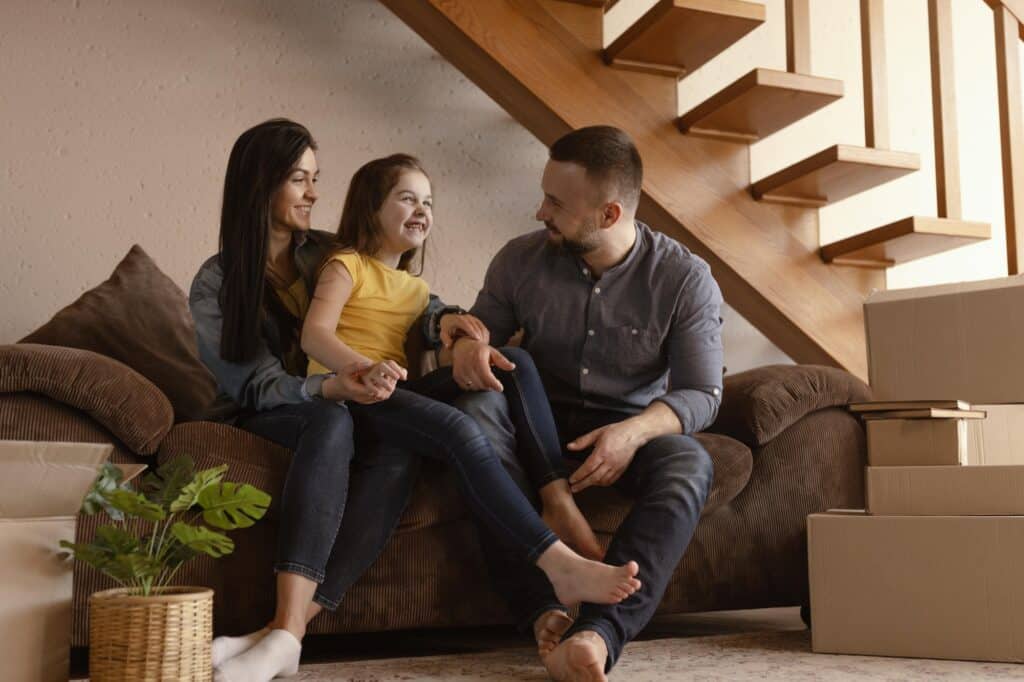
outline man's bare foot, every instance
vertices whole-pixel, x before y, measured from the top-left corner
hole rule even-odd
[[[553,680],[569,682],[608,682],[604,671],[608,653],[606,645],[602,637],[593,631],[583,630],[562,641],[543,661],[548,673]]]
[[[546,525],[561,539],[579,554],[586,558],[598,561],[602,560],[604,556],[604,551],[591,527],[572,497],[570,492],[568,498],[553,504],[544,504],[542,518]]]
[[[562,541],[556,541],[538,558],[537,565],[546,573],[561,604],[572,607],[582,602],[598,604],[615,604],[625,599],[641,588],[641,582],[636,577],[640,568],[634,560],[618,567],[583,558],[570,549]]]
[[[573,622],[569,615],[561,610],[554,609],[545,612],[536,619],[533,627],[538,649],[538,654],[542,661],[552,652],[559,643],[563,635]]]

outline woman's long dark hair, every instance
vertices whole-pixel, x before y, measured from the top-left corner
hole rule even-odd
[[[262,317],[269,314],[283,333],[280,340],[285,344],[290,343],[297,322],[267,293],[270,287],[265,278],[268,238],[273,197],[306,150],[318,148],[309,131],[303,126],[286,119],[272,119],[250,128],[237,139],[230,153],[225,180],[219,239],[219,253],[223,276],[220,300],[223,316],[221,356],[229,362],[243,362],[253,358],[259,349]]]
[[[416,171],[427,175],[417,158],[406,154],[394,154],[387,157],[373,160],[363,165],[354,175],[349,186],[337,234],[338,251],[354,251],[361,254],[372,255],[380,250],[380,228],[377,215],[387,197],[398,182],[403,172]],[[398,269],[408,271],[418,251],[420,256],[418,269],[414,274],[422,274],[425,251],[425,242],[422,248],[409,250],[401,255]]]

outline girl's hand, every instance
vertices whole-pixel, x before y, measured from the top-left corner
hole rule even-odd
[[[374,398],[373,402],[385,400],[391,396],[399,380],[407,379],[407,371],[395,362],[390,360],[384,360],[358,372],[359,379],[365,388],[371,393]]]
[[[380,401],[376,396],[376,392],[366,387],[361,379],[362,372],[374,365],[368,362],[364,364],[351,366],[324,381],[321,388],[324,399],[337,401],[344,400],[352,401],[364,404],[371,404]]]
[[[440,338],[445,348],[450,348],[455,339],[465,336],[486,344],[490,342],[489,330],[478,318],[470,314],[460,314],[450,313],[441,317],[440,324]]]

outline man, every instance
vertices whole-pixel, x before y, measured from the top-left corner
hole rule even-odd
[[[675,241],[634,220],[642,182],[642,161],[631,139],[619,129],[597,125],[567,134],[552,145],[541,183],[544,197],[535,217],[547,228],[512,240],[494,257],[472,311],[489,327],[493,344],[501,346],[520,328],[524,330],[523,343],[540,369],[568,456],[584,460],[569,480],[574,493],[591,486],[613,486],[634,500],[633,507],[608,546],[606,562],[617,565],[637,560],[642,589],[616,605],[583,604],[574,624],[540,571],[516,559],[490,536],[483,539],[493,575],[518,618],[534,629],[543,662],[554,680],[604,680],[627,642],[636,636],[653,615],[696,526],[712,482],[713,468],[706,450],[690,435],[711,425],[718,411],[722,392],[721,295],[707,264]],[[459,405],[480,422],[524,493],[534,493],[515,457],[515,438],[500,385],[489,367],[508,362],[492,347],[467,337],[456,341],[452,349],[455,380],[470,391]]]

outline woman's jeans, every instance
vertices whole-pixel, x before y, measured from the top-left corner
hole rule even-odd
[[[444,459],[454,468],[463,496],[477,516],[521,557],[532,563],[558,539],[545,525],[531,504],[508,475],[489,442],[473,419],[449,404],[462,393],[452,376],[451,367],[443,367],[421,378],[401,384],[387,400],[367,405],[349,403],[358,433],[390,448],[400,448],[418,455]],[[501,373],[513,420],[522,427],[522,454],[537,482],[548,482],[559,476],[561,453],[553,418],[536,369],[528,355],[516,348],[505,354],[517,365],[516,370]]]
[[[315,399],[309,402],[282,406],[250,415],[239,420],[235,425],[291,450],[293,454],[280,501],[280,520],[275,570],[299,574],[320,584],[313,599],[323,607],[334,610],[347,590],[377,558],[398,522],[411,494],[419,468],[419,458],[401,449],[362,448],[354,455],[352,418],[346,406],[330,401]]]

